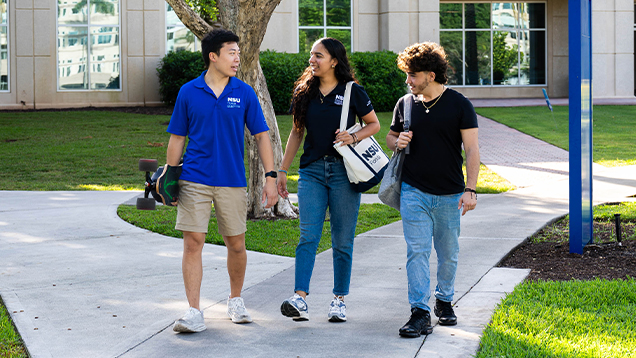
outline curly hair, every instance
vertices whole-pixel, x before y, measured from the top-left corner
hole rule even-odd
[[[433,42],[425,42],[411,45],[399,54],[397,58],[397,66],[403,71],[419,72],[426,71],[435,73],[435,81],[441,84],[446,84],[448,80],[447,76],[448,64],[447,57],[444,48],[438,44]]]
[[[299,130],[305,129],[305,120],[310,100],[319,96],[320,79],[313,75],[311,66],[308,66],[303,73],[295,83],[294,87],[295,89],[292,96],[292,108],[291,112],[295,127]],[[357,82],[349,62],[344,45],[338,39],[327,37],[317,40],[314,44],[320,43],[324,46],[331,57],[337,59],[337,64],[334,70],[336,78],[339,84],[345,83],[351,81]]]

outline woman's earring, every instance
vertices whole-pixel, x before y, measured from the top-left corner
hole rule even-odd
[[[335,68],[335,65],[330,66],[333,68]]]

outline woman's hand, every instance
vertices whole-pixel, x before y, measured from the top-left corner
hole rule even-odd
[[[344,131],[340,132],[340,129],[336,129],[336,137],[334,142],[332,143],[340,143],[340,146],[348,145],[352,144],[356,141],[355,134],[350,134],[346,131]]]
[[[289,194],[286,187],[287,180],[286,173],[282,172],[278,173],[277,183],[277,187],[278,193],[281,197],[286,199],[287,198]]]

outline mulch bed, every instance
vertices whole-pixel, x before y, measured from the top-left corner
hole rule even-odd
[[[569,253],[569,222],[565,219],[543,229],[514,250],[500,262],[499,267],[525,268],[532,269],[527,280],[555,280],[553,281],[604,279],[625,279],[629,277],[636,277],[636,223],[623,222],[621,226],[622,236],[621,246],[616,242],[615,227],[614,222],[594,222],[594,243],[585,246],[582,255]]]

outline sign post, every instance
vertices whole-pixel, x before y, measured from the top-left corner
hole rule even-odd
[[[593,237],[592,216],[592,151],[593,146],[592,135],[592,41],[591,0],[569,0],[568,5],[569,39],[569,201],[570,227],[570,253],[582,254],[584,246],[592,241]]]

